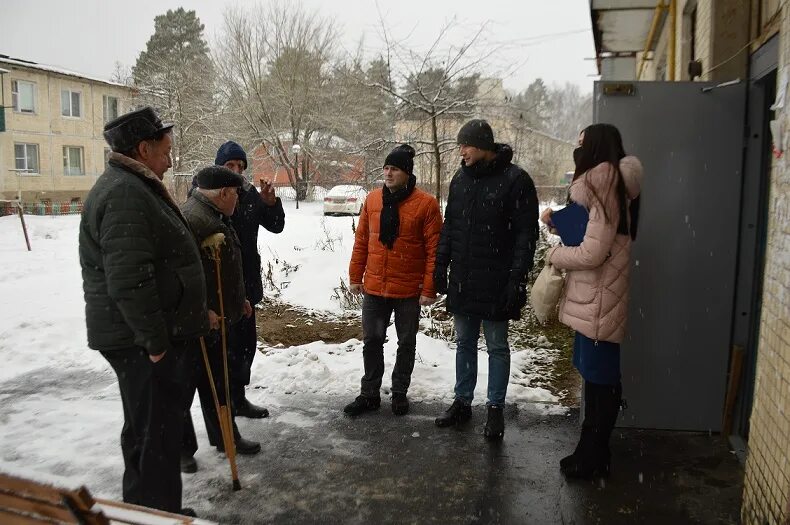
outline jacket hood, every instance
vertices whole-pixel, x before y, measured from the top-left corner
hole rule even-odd
[[[643,172],[643,168],[641,163],[637,157],[633,156],[626,156],[620,160],[619,169],[623,179],[629,199],[635,199],[641,193],[641,184]]]

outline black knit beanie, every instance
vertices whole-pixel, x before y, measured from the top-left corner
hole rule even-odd
[[[393,166],[398,168],[411,175],[413,172],[415,151],[414,148],[407,144],[400,144],[393,149],[387,156],[385,160],[384,166]]]
[[[491,127],[487,121],[480,119],[473,119],[462,126],[458,133],[457,142],[459,145],[463,144],[476,147],[483,150],[496,151],[493,132]]]

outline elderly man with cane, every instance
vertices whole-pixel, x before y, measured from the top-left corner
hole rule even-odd
[[[235,325],[252,314],[252,307],[246,298],[242,274],[242,260],[239,240],[230,221],[238,200],[238,192],[243,183],[241,176],[223,167],[211,166],[200,170],[196,177],[197,188],[182,207],[185,216],[198,243],[203,246],[202,257],[209,313],[212,319],[217,312],[223,317],[212,324],[214,329],[205,339],[209,367],[205,367],[204,359],[197,353],[192,357],[197,361],[195,378],[210,444],[225,453],[226,446],[223,440],[223,427],[212,394],[212,382],[208,379],[210,370],[214,388],[219,398],[219,407],[229,407],[227,372],[227,347],[232,345],[233,341],[226,341],[225,337],[233,337]],[[260,451],[260,444],[242,438],[230,413],[228,431],[234,438],[236,452],[240,454],[255,454]],[[212,249],[206,239],[216,239],[216,234],[220,234],[225,240]],[[194,435],[193,428],[185,428],[185,436]],[[181,452],[192,453],[198,447],[195,441],[191,450]]]
[[[123,115],[105,125],[104,136],[111,149],[107,169],[98,179],[86,199],[79,230],[79,252],[85,298],[88,345],[102,353],[117,375],[124,415],[121,443],[125,467],[123,478],[123,501],[171,512],[194,515],[193,510],[181,508],[182,488],[179,466],[179,452],[182,435],[182,414],[188,382],[185,364],[200,336],[208,332],[205,286],[198,248],[191,235],[188,224],[162,181],[164,173],[170,168],[171,124],[163,123],[149,106]]]

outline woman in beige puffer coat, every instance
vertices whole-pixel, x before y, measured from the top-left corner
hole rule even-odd
[[[574,453],[560,461],[561,471],[568,477],[588,478],[608,475],[610,459],[608,442],[619,412],[622,390],[620,379],[620,343],[624,340],[628,301],[631,245],[636,235],[642,168],[638,158],[625,155],[619,131],[613,125],[598,124],[587,127],[580,135],[579,146],[574,152],[576,168],[568,200],[584,207],[590,213],[584,237],[579,246],[559,246],[548,251],[546,261],[566,273],[565,286],[560,303],[560,321],[576,330],[573,361],[584,379],[585,414],[581,437]],[[543,220],[551,226],[551,209],[544,212]]]

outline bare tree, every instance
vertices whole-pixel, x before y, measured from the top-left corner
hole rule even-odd
[[[460,26],[453,20],[447,22],[440,30],[429,48],[423,51],[407,47],[403,40],[395,39],[382,18],[380,25],[380,30],[384,43],[384,54],[381,58],[391,75],[389,79],[365,79],[366,85],[376,88],[390,96],[398,103],[398,118],[411,123],[410,140],[416,147],[418,156],[430,155],[432,159],[432,171],[435,175],[435,191],[437,198],[441,199],[442,182],[445,177],[443,155],[454,149],[458,123],[474,114],[480,101],[490,95],[497,84],[481,82],[481,73],[492,65],[489,60],[500,47],[488,44],[485,40],[486,26],[482,26],[461,44],[455,46],[446,44],[450,34]],[[431,128],[427,134],[419,130],[425,123]]]
[[[299,4],[275,3],[248,9],[233,8],[226,11],[224,17],[224,32],[217,44],[214,60],[220,79],[219,85],[226,111],[239,126],[237,131],[253,143],[264,144],[268,154],[277,166],[285,167],[292,185],[302,199],[311,175],[323,160],[325,150],[338,145],[341,140],[336,132],[338,125],[336,105],[332,91],[332,75],[337,34],[333,23],[314,14],[307,14]],[[291,147],[296,144],[300,146],[298,167]]]

